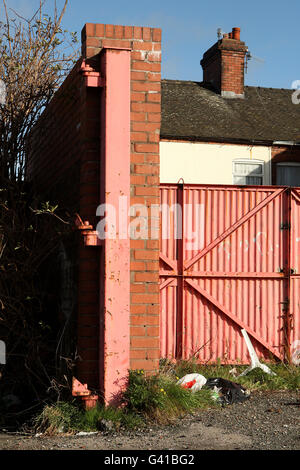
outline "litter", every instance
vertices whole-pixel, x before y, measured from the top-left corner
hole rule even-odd
[[[229,375],[230,374],[235,377],[238,375],[237,370],[235,367],[229,371]]]
[[[291,348],[291,359],[292,363],[296,365],[300,365],[300,340],[295,340],[292,345]]]
[[[177,383],[177,384],[186,389],[190,389],[194,394],[197,391],[201,390],[202,386],[206,384],[207,380],[205,377],[200,374],[196,373],[191,373],[193,374],[188,374],[181,378]]]
[[[242,402],[250,398],[250,392],[243,387],[239,384],[222,378],[208,378],[205,387],[212,388],[212,398],[218,401],[224,405],[235,403]],[[216,394],[219,394],[218,399]]]
[[[211,393],[211,396],[213,400],[218,401],[220,400],[220,393],[219,395],[220,389],[215,386],[214,386]]]
[[[244,337],[250,356],[251,361],[251,365],[238,376],[239,377],[246,375],[247,373],[256,368],[261,368],[264,372],[269,374],[272,375],[276,375],[267,365],[260,363],[249,337],[245,329],[242,329],[241,331]]]

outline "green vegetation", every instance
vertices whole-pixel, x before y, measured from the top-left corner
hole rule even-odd
[[[80,431],[90,432],[99,430],[112,431],[141,428],[150,423],[169,424],[178,418],[188,413],[194,413],[206,408],[220,406],[212,397],[211,390],[204,387],[199,391],[194,393],[177,385],[178,379],[186,374],[196,372],[208,377],[219,377],[239,383],[247,389],[253,392],[259,390],[298,390],[300,385],[300,372],[299,367],[282,364],[267,364],[277,375],[271,376],[259,369],[255,369],[243,377],[237,377],[247,366],[200,365],[191,360],[174,363],[162,360],[159,374],[146,376],[142,370],[129,371],[129,377],[128,386],[123,395],[120,408],[105,407],[100,405],[90,410],[84,410],[77,401],[69,402],[59,402],[51,406],[46,406],[40,415],[36,417],[34,425],[36,432],[42,432],[47,434],[64,433],[74,433]]]
[[[186,413],[191,413],[207,407],[219,406],[213,401],[210,390],[204,390],[194,393],[180,387],[176,384],[178,377],[171,373],[161,373],[151,376],[146,376],[142,370],[130,371],[128,386],[123,395],[120,408],[105,407],[100,405],[90,410],[84,410],[75,399],[72,403],[64,402],[58,402],[53,405],[46,406],[41,413],[35,418],[34,427],[36,431],[51,435],[61,432],[66,433],[74,433],[80,431],[90,431],[105,430],[112,431],[122,429],[131,429],[142,428],[148,423],[168,424]]]
[[[298,390],[300,386],[300,368],[295,365],[288,365],[283,363],[273,364],[268,363],[268,367],[277,375],[270,375],[259,369],[254,369],[245,376],[237,377],[249,366],[234,365],[221,365],[221,363],[210,365],[197,364],[196,360],[191,360],[187,361],[180,361],[174,364],[164,361],[161,362],[161,371],[171,371],[178,376],[181,377],[189,373],[198,373],[207,378],[212,377],[221,377],[230,381],[237,382],[250,391],[259,390]]]
[[[84,410],[75,399],[72,403],[64,402],[58,402],[53,405],[48,405],[43,409],[42,413],[37,416],[34,421],[34,427],[36,431],[50,435],[61,433],[75,433],[80,431],[91,432],[99,430],[117,430],[123,427],[127,429],[131,429],[139,427],[143,425],[141,418],[137,415],[132,414],[120,408],[105,407],[98,405],[94,408],[89,410]]]
[[[216,406],[212,398],[210,390],[202,390],[195,393],[178,386],[177,382],[179,378],[172,370],[166,371],[162,371],[158,374],[153,376],[145,376],[143,371],[130,371],[128,388],[124,393],[124,399],[125,407],[132,412],[141,415],[147,420],[152,420],[162,423],[167,423],[187,412],[189,413],[211,406]]]

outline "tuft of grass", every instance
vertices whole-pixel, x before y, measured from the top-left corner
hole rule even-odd
[[[159,374],[148,376],[145,375],[143,370],[129,370],[128,386],[123,395],[123,402],[127,409],[138,414],[151,414],[153,410],[161,407],[163,403],[163,395],[161,392],[161,379]]]
[[[142,416],[147,421],[154,421],[157,423],[167,423],[186,413],[191,413],[209,406],[217,406],[209,390],[201,390],[195,393],[185,389],[177,385],[178,377],[173,372],[167,371],[151,376],[145,376],[143,371],[135,370],[137,371],[130,371],[128,387],[124,394],[125,404],[126,408]]]
[[[99,405],[90,410],[83,410],[76,401],[70,402],[59,402],[51,406],[47,405],[35,420],[35,430],[44,434],[73,433],[80,431],[94,431],[106,429],[111,432],[122,428],[129,429],[142,428],[150,422],[154,424],[168,424],[179,417],[188,413],[193,413],[208,407],[216,407],[221,406],[212,397],[211,389],[204,388],[194,393],[177,385],[178,379],[189,373],[198,373],[207,378],[214,377],[220,377],[240,384],[250,391],[259,390],[300,390],[300,367],[283,364],[267,364],[276,375],[268,375],[260,369],[254,369],[245,376],[237,377],[248,366],[215,364],[209,365],[201,365],[194,360],[173,362],[161,361],[160,373],[146,377],[143,370],[133,370],[129,371],[128,385],[123,395],[121,408],[107,407]],[[231,375],[234,368],[236,376]]]
[[[42,412],[34,419],[34,427],[36,432],[40,432],[47,435],[52,435],[60,433],[66,433],[73,434],[80,431],[93,432],[103,428],[105,422],[108,430],[113,431],[118,430],[122,427],[128,429],[134,429],[143,425],[141,417],[122,408],[107,407],[99,405],[89,410],[84,410],[76,401],[72,402],[59,402],[55,404],[45,406]]]
[[[267,363],[268,367],[277,375],[270,375],[266,373],[261,369],[254,369],[244,376],[238,377],[248,366],[242,365],[223,365],[220,363],[205,365],[197,363],[195,359],[189,360],[176,362],[178,363],[165,362],[160,366],[163,373],[175,374],[180,377],[190,373],[198,373],[207,378],[214,377],[220,377],[235,382],[239,383],[249,390],[298,390],[300,386],[300,368],[295,365],[289,365],[282,363]],[[234,375],[230,372],[235,369]]]
[[[270,375],[266,373],[262,370],[257,368],[252,370],[246,375],[239,378],[239,382],[246,387],[251,390],[293,390],[297,391],[300,386],[300,371],[297,366],[281,364],[270,366],[270,368],[277,375]]]
[[[217,405],[212,398],[211,391],[203,389],[194,393],[177,385],[175,381],[168,376],[161,376],[161,384],[163,392],[163,402],[161,408],[161,415],[172,419],[187,413],[192,413],[208,407],[213,407]]]
[[[78,429],[81,430],[82,412],[73,402],[58,402],[53,405],[46,405],[40,414],[35,418],[34,423],[34,427],[36,432],[40,432],[49,435],[60,433],[70,433],[74,432]]]

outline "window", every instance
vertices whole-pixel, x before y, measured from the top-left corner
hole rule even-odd
[[[233,163],[233,184],[240,185],[262,185],[264,181],[264,162],[255,160],[235,160]]]
[[[290,162],[284,162],[282,163],[277,163],[276,168],[276,184],[278,185],[291,186],[300,186],[300,163]]]

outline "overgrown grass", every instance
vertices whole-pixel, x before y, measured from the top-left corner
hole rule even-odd
[[[124,394],[124,400],[126,409],[143,416],[144,420],[153,420],[160,423],[167,423],[187,412],[191,412],[205,408],[209,406],[217,406],[209,390],[204,390],[194,393],[177,385],[179,377],[171,371],[165,371],[153,376],[148,377],[143,374],[143,371],[130,371],[128,387]]]
[[[34,420],[34,427],[37,432],[39,432],[51,435],[53,434],[62,433],[74,432],[77,430],[81,430],[83,413],[74,403],[64,402],[59,402],[53,405],[49,405],[45,406],[43,410]]]
[[[35,430],[46,434],[65,433],[74,433],[80,431],[114,430],[142,428],[149,423],[167,424],[188,413],[193,413],[205,408],[220,406],[213,398],[211,390],[203,388],[195,394],[177,385],[177,380],[186,374],[196,372],[207,378],[218,377],[237,382],[250,391],[263,390],[300,390],[300,372],[299,367],[282,364],[267,364],[276,375],[268,375],[260,369],[255,369],[243,377],[237,377],[247,366],[225,366],[220,364],[208,365],[201,365],[192,360],[173,363],[162,360],[159,374],[147,376],[140,370],[130,371],[128,385],[122,399],[122,406],[117,408],[98,406],[90,410],[84,410],[74,401],[70,403],[59,402],[51,406],[46,406],[42,412],[35,420]]]
[[[184,414],[194,412],[203,408],[217,406],[209,390],[204,390],[194,393],[180,387],[176,384],[178,377],[168,373],[161,373],[147,377],[143,371],[130,371],[128,386],[123,395],[122,404],[119,408],[106,407],[99,405],[90,410],[83,410],[76,401],[70,403],[60,402],[50,406],[46,406],[40,414],[35,418],[34,427],[36,432],[50,435],[58,433],[74,433],[80,431],[114,430],[144,428],[148,423],[167,424]]]
[[[143,425],[143,422],[139,416],[119,408],[106,407],[99,405],[92,409],[88,410],[84,410],[77,401],[70,402],[58,402],[52,405],[47,405],[39,415],[34,419],[34,428],[37,433],[42,433],[47,435],[51,435],[61,433],[66,433],[73,434],[81,431],[88,432],[94,432],[105,428],[105,423],[110,423],[106,430],[118,430],[122,427],[129,429],[134,429]]]
[[[298,390],[300,387],[300,368],[295,365],[290,365],[282,363],[267,363],[268,367],[277,375],[270,375],[266,373],[261,369],[256,368],[243,377],[238,376],[249,366],[234,365],[223,365],[219,363],[208,365],[197,364],[196,360],[189,360],[187,361],[180,361],[175,364],[165,361],[161,361],[161,371],[164,373],[172,373],[181,377],[186,374],[195,372],[200,374],[207,378],[212,377],[221,377],[228,380],[239,383],[243,386],[251,391],[258,390]]]

